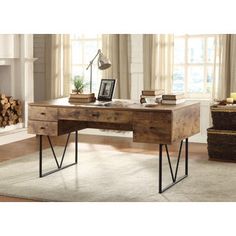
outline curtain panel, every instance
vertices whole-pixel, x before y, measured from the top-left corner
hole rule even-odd
[[[217,70],[215,70],[215,74],[213,83],[212,96],[213,99],[225,99],[225,98],[230,96],[230,92],[235,92],[236,90],[236,35],[234,34],[223,34],[218,36],[218,39],[216,43],[216,49],[217,51],[215,53],[216,57],[215,61],[219,60],[219,66]],[[218,57],[219,59],[216,58]]]
[[[229,92],[236,92],[236,34],[232,34],[234,35],[230,35],[230,56],[229,54],[230,60],[230,69],[229,84],[230,84],[229,88]]]
[[[130,97],[131,86],[130,63],[130,56],[131,58],[130,49],[130,36],[127,34],[112,34],[106,35],[102,35],[102,52],[111,60],[112,66],[108,69],[103,71],[102,77],[105,79],[111,78],[112,79],[116,79],[116,86],[114,94],[115,99],[116,98],[129,99]]]
[[[218,35],[215,39],[215,51],[214,56],[215,54],[214,61],[213,77],[212,90],[212,99],[225,99],[229,91],[228,77],[229,69],[229,59],[228,57],[230,49],[229,44],[229,39],[228,35],[225,35],[221,34],[223,35]]]
[[[174,35],[170,34],[159,34],[161,35],[143,34],[143,60],[144,82],[144,89],[163,89],[166,93],[170,93],[172,90],[173,68],[174,58]]]
[[[45,44],[46,52],[45,51],[46,59],[45,57],[46,65],[46,99],[52,99],[60,97],[68,96],[70,92],[71,74],[71,54],[70,35],[55,34],[46,35],[46,46]]]

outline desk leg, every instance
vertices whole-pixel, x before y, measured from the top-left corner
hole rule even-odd
[[[160,144],[159,147],[159,193],[162,193],[162,148],[163,144]]]
[[[188,173],[188,138],[186,138],[185,143],[185,174],[187,177]]]
[[[42,177],[42,135],[39,135],[39,177]]]
[[[181,156],[182,147],[183,143],[183,140],[181,141],[178,154],[177,162],[175,170],[175,174],[174,174],[172,166],[168,149],[168,146],[165,144],[160,144],[159,147],[159,193],[162,193],[176,184],[181,181],[188,176],[188,140],[186,137],[185,144],[185,174],[177,179],[178,173],[179,163]],[[163,146],[165,146],[167,157],[169,167],[171,176],[172,178],[172,183],[166,187],[164,188],[162,188],[162,160]]]
[[[75,133],[75,163],[78,163],[78,130],[76,130]]]
[[[53,170],[43,173],[43,155],[42,144],[42,135],[39,136],[39,176],[40,178],[51,174],[61,170],[69,167],[73,165],[77,164],[78,158],[78,131],[75,131],[75,162],[67,165],[63,167],[63,163],[69,140],[70,136],[70,133],[68,134],[65,146],[64,145],[64,150],[61,159],[61,161],[59,162],[54,150],[51,140],[49,136],[47,136],[50,147],[52,151],[53,156],[55,160],[57,168]]]

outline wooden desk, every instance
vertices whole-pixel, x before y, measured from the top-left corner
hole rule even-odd
[[[184,178],[188,175],[188,137],[198,133],[200,129],[200,107],[199,103],[193,102],[188,102],[177,105],[160,105],[153,107],[145,107],[144,105],[127,100],[114,100],[109,106],[95,106],[92,104],[80,104],[76,105],[68,103],[68,98],[53,100],[33,103],[29,104],[29,111],[28,132],[32,134],[36,134],[40,136],[40,149],[39,153],[40,167],[39,171],[40,177],[47,175],[67,167],[62,167],[64,157],[69,138],[69,134],[65,147],[61,163],[58,162],[54,152],[53,153],[58,168],[54,171],[44,174],[42,172],[42,135],[46,135],[53,151],[53,147],[50,140],[50,136],[57,136],[68,133],[75,132],[75,162],[68,166],[70,166],[77,163],[77,154],[78,150],[77,143],[78,130],[89,128],[107,129],[133,131],[133,142],[155,143],[159,144],[159,192],[161,193]],[[173,183],[165,189],[162,189],[162,149],[163,145],[165,146],[169,165]],[[167,145],[180,141],[180,149],[177,161],[177,166],[174,174],[171,164]],[[186,138],[185,159],[185,175],[181,178],[177,180],[178,167],[183,141]]]

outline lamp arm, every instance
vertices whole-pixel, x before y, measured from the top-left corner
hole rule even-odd
[[[90,69],[88,68],[91,67],[93,63],[96,58],[101,52],[100,48],[97,53],[94,57],[90,62],[86,69],[86,70]]]

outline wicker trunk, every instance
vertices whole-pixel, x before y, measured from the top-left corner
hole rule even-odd
[[[236,132],[236,108],[228,108],[214,107],[214,105],[211,109],[211,113],[213,122],[213,125],[214,129],[221,130],[235,130]]]
[[[211,107],[211,112],[213,123],[213,127],[207,130],[208,138],[208,152],[210,160],[227,161],[236,162],[236,107],[234,106],[215,105]]]
[[[236,162],[236,131],[222,130],[217,130],[213,128],[209,128],[207,131],[208,135],[208,150],[209,158],[210,160],[229,161]]]

